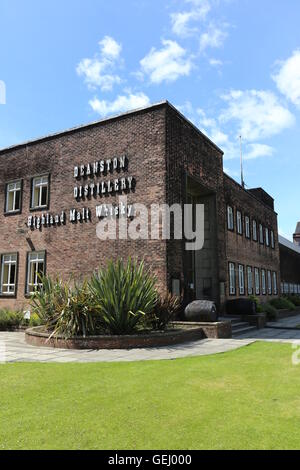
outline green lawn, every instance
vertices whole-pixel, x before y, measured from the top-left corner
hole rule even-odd
[[[154,362],[72,365],[17,364],[0,366],[0,449],[172,449],[283,449],[300,448],[300,367],[293,366],[291,360],[293,351],[291,345],[258,343],[234,352],[213,356],[170,361]]]

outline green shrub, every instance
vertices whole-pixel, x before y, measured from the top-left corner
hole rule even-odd
[[[93,302],[101,317],[105,326],[110,333],[118,335],[135,333],[145,316],[152,313],[157,301],[157,293],[155,287],[155,279],[150,272],[146,270],[143,262],[139,264],[135,261],[129,259],[125,265],[121,259],[115,263],[111,261],[105,269],[100,269],[98,273],[93,275],[89,285],[90,291],[93,298]]]
[[[294,307],[299,307],[300,305],[300,296],[296,295],[285,295],[284,298],[285,298],[291,302],[296,306]]]
[[[22,323],[23,319],[23,314],[20,312],[9,311],[8,309],[2,309],[4,310],[0,310],[0,331],[3,331],[16,329],[20,327]]]
[[[264,312],[267,316],[268,321],[276,321],[278,317],[278,313],[275,307],[273,306],[269,303],[266,303],[262,305],[263,312]]]
[[[256,312],[258,313],[262,313],[264,312],[263,307],[259,300],[256,296],[253,295],[248,298],[256,303]]]
[[[88,286],[86,282],[81,286],[76,285],[72,288],[70,282],[64,282],[57,278],[54,282],[49,276],[41,278],[41,289],[34,294],[31,303],[33,310],[33,314],[39,317],[40,321],[48,330],[52,332],[51,336],[56,336],[60,335],[65,337],[84,336],[90,335],[94,333],[93,315],[94,311]]]
[[[291,311],[295,310],[295,306],[292,302],[287,299],[283,297],[279,298],[271,299],[270,304],[278,310],[286,309]]]
[[[181,301],[179,297],[175,296],[168,292],[163,296],[159,296],[155,307],[152,313],[147,316],[146,322],[152,329],[157,330],[165,330],[168,325],[171,321],[175,319],[181,307]]]

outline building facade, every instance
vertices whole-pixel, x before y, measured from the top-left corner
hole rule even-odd
[[[280,283],[280,266],[277,221],[273,199],[261,189],[246,190],[223,172],[223,152],[170,104],[164,102],[143,109],[43,138],[0,151],[0,224],[1,285],[0,290],[0,307],[24,308],[39,284],[40,274],[45,273],[67,279],[71,276],[80,281],[112,259],[132,257],[144,258],[157,277],[159,289],[185,295],[186,300],[199,299],[213,299],[222,309],[227,299],[254,294],[263,300],[278,295]],[[150,239],[139,231],[140,219],[136,208],[136,204],[143,204],[151,211],[157,204],[183,208],[186,203],[196,208],[199,203],[204,206],[204,248],[194,251],[187,250],[186,239]],[[113,239],[99,239],[99,222],[113,217],[119,233],[119,224],[135,224],[135,235],[128,240],[119,236]]]

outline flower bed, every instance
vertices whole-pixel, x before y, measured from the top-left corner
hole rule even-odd
[[[205,335],[202,327],[192,325],[179,328],[170,329],[163,332],[152,331],[146,334],[124,335],[120,336],[114,335],[109,335],[82,337],[74,337],[67,339],[62,336],[53,337],[49,340],[49,332],[45,332],[43,326],[26,330],[26,343],[32,345],[42,347],[49,347],[63,349],[99,350],[104,349],[130,349],[168,346],[192,341],[204,339]]]

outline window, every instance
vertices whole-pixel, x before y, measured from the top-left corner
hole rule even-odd
[[[21,198],[22,182],[20,181],[15,181],[17,182],[8,183],[6,187],[6,204],[5,211],[7,214],[12,213],[16,213],[21,211]]]
[[[245,216],[245,232],[246,238],[250,239],[251,238],[250,231],[250,218],[247,216]]]
[[[265,228],[265,234],[266,246],[269,247],[270,245],[269,233],[269,229],[267,228]]]
[[[239,265],[239,291],[240,295],[244,295],[245,293],[245,282],[244,271],[244,267],[243,265]]]
[[[260,280],[259,269],[257,268],[255,268],[255,293],[256,295],[260,295]]]
[[[228,226],[228,230],[234,231],[234,219],[233,210],[231,206],[228,206],[227,211]]]
[[[238,234],[242,235],[243,234],[243,230],[242,215],[240,211],[237,211],[237,230]]]
[[[27,271],[27,277],[26,294],[28,295],[34,293],[41,286],[41,282],[40,277],[45,274],[45,252],[33,252],[28,254]]]
[[[264,244],[264,239],[263,228],[262,224],[259,224],[259,238],[260,244]]]
[[[248,266],[247,269],[248,288],[248,295],[252,295],[253,293],[253,277],[252,268]]]
[[[266,295],[266,272],[263,268],[261,271],[262,285],[262,294],[265,295]]]
[[[275,249],[275,241],[274,232],[272,229],[270,233],[271,239],[271,245],[272,249]]]
[[[16,287],[17,265],[17,254],[10,254],[6,255],[1,255],[1,295],[8,296],[14,296],[16,292]]]
[[[269,271],[267,272],[268,286],[268,294],[271,295],[272,295],[272,280],[271,271]]]
[[[278,294],[277,281],[277,276],[276,272],[273,272],[273,294],[276,295]]]
[[[235,264],[233,263],[229,263],[229,275],[230,291],[230,295],[235,295],[236,293],[236,287],[235,270]]]
[[[253,235],[253,239],[256,243],[258,241],[257,232],[257,224],[256,220],[253,220],[252,227]]]
[[[31,209],[40,209],[47,208],[48,204],[49,196],[49,177],[47,176],[43,176],[39,177],[33,178],[32,183],[32,194]]]
[[[284,294],[289,294],[289,284],[285,282],[284,285]]]

